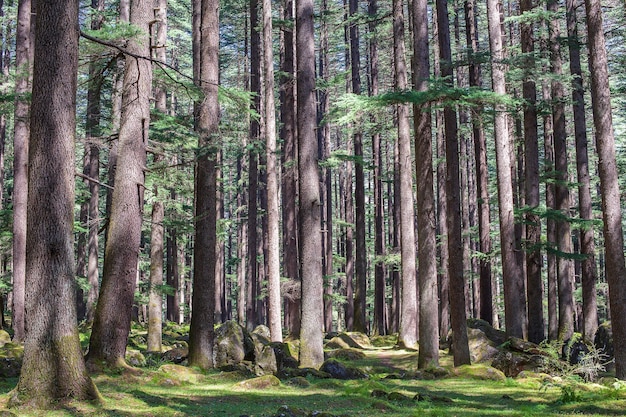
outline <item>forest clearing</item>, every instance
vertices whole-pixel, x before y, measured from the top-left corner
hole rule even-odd
[[[299,417],[414,416],[456,416],[460,417],[485,416],[604,416],[623,415],[626,408],[626,384],[609,376],[597,375],[594,382],[585,382],[582,376],[570,372],[560,377],[526,370],[512,378],[484,363],[454,368],[449,353],[441,350],[441,367],[424,371],[417,370],[417,352],[398,348],[395,336],[373,337],[369,345],[363,335],[350,333],[326,340],[326,356],[332,356],[346,366],[361,371],[354,379],[339,379],[326,373],[285,368],[278,373],[279,379],[271,375],[257,377],[250,369],[250,364],[240,364],[207,371],[174,364],[163,356],[147,354],[133,369],[103,372],[92,377],[104,399],[101,404],[72,401],[47,411],[45,416],[122,416],[126,417],[155,416]],[[129,351],[145,350],[146,329],[133,328]],[[185,328],[169,325],[165,331],[168,344],[177,345],[184,337]],[[0,410],[6,406],[9,391],[15,387],[16,379],[0,379]],[[336,348],[339,338],[356,347],[356,341],[368,345],[363,349],[355,347]],[[42,415],[40,410],[21,409],[17,415],[26,417]],[[477,344],[473,344],[473,354],[480,350]],[[0,411],[1,416],[10,416],[9,411]]]

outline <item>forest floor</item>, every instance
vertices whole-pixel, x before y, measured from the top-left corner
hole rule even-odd
[[[152,364],[135,372],[108,372],[93,377],[104,399],[101,404],[73,402],[44,413],[33,410],[10,410],[17,416],[195,416],[272,417],[277,416],[296,417],[381,416],[457,416],[462,417],[485,416],[603,416],[626,415],[626,384],[622,385],[614,380],[606,386],[565,379],[554,379],[547,383],[537,376],[528,378],[492,378],[477,365],[461,370],[452,368],[452,357],[441,350],[441,365],[453,375],[433,380],[420,380],[406,376],[417,372],[417,352],[386,346],[363,350],[365,356],[349,361],[350,365],[357,367],[368,374],[368,379],[354,380],[322,379],[309,376],[274,381],[279,385],[254,388],[241,383],[252,378],[239,372],[203,372],[175,365]],[[4,415],[8,394],[16,385],[18,379],[0,379],[0,415]]]

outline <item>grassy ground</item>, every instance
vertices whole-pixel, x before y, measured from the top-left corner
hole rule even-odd
[[[557,384],[545,386],[537,379],[482,380],[469,377],[455,377],[426,381],[422,380],[386,379],[389,374],[414,370],[418,359],[414,352],[384,348],[366,350],[366,358],[350,362],[367,372],[371,376],[368,380],[348,381],[308,378],[295,385],[286,379],[279,386],[260,390],[239,388],[236,384],[245,378],[241,374],[221,372],[200,373],[193,370],[178,372],[147,368],[136,374],[104,374],[93,377],[105,400],[101,405],[76,402],[46,413],[25,410],[13,411],[20,416],[214,416],[278,416],[280,407],[288,406],[292,414],[283,411],[283,415],[302,416],[316,415],[345,416],[455,416],[463,417],[484,416],[599,416],[626,415],[626,389],[618,385],[605,387],[595,384],[567,384],[564,389]],[[15,386],[17,379],[0,380],[0,416],[7,400],[7,393]],[[372,397],[372,391],[403,394],[397,399]],[[443,366],[450,366],[450,358],[442,352]],[[412,400],[416,394],[422,394],[423,401]]]

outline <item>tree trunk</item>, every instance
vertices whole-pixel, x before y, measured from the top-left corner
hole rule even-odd
[[[294,42],[293,26],[283,25],[282,29],[284,44],[281,66],[282,69],[280,79],[281,120],[282,124],[280,134],[283,143],[282,160],[282,188],[283,244],[283,260],[284,266],[283,273],[288,280],[288,289],[285,299],[285,327],[292,338],[299,338],[300,314],[300,283],[298,273],[298,267],[297,217],[297,166],[296,162],[297,146],[295,139],[296,130],[295,113]],[[293,22],[293,0],[285,0],[283,12],[283,19],[288,22]]]
[[[189,365],[205,369],[213,367],[213,345],[214,333],[216,240],[216,191],[217,185],[216,170],[216,156],[219,144],[218,139],[219,112],[218,95],[219,69],[219,0],[194,0],[194,25],[193,29],[198,40],[198,47],[194,52],[194,61],[198,60],[197,71],[194,75],[194,81],[203,93],[203,99],[197,106],[196,130],[199,134],[195,186],[195,216],[194,261],[191,326],[189,338]]]
[[[409,108],[407,104],[399,104],[396,108],[397,112],[398,134],[398,150],[400,181],[400,209],[401,241],[400,245],[401,253],[401,276],[402,284],[400,324],[398,343],[401,347],[416,348],[418,339],[418,315],[416,269],[416,255],[412,175],[410,130],[409,119]],[[405,60],[404,25],[403,3],[399,0],[393,0],[393,27],[395,87],[396,91],[403,91],[407,89],[407,72]]]
[[[446,153],[446,167],[447,221],[448,229],[447,242],[449,255],[448,268],[450,290],[449,294],[450,300],[451,326],[453,333],[452,349],[454,354],[454,365],[458,366],[470,363],[466,324],[466,312],[465,283],[463,271],[463,259],[461,209],[460,194],[460,171],[457,118],[455,110],[450,106],[445,106],[444,111]],[[452,60],[450,40],[449,24],[446,0],[436,0],[437,9],[438,33],[441,64],[441,75],[447,84],[452,88]]]
[[[31,55],[32,28],[31,21],[31,0],[19,0],[18,5],[18,11],[16,33],[16,66],[14,124],[13,197],[13,247],[12,251],[13,267],[13,287],[12,326],[14,333],[13,338],[17,343],[25,340],[24,310],[25,292],[26,245],[27,209],[29,137],[29,126],[30,108],[28,96],[31,90],[30,82],[31,66],[32,68]]]
[[[269,315],[268,320],[272,342],[282,342],[281,302],[280,281],[280,256],[279,233],[279,204],[278,167],[276,159],[276,122],[275,115],[273,58],[272,43],[272,13],[270,0],[263,0],[263,21],[265,88],[265,114],[266,154],[267,188],[267,239],[268,243],[267,260],[267,278]]]
[[[565,97],[563,84],[558,78],[562,76],[562,67],[560,47],[560,23],[556,18],[548,22],[551,72],[556,78],[552,80],[552,108],[554,149],[555,161],[554,165],[555,187],[555,207],[565,219],[570,219],[570,198],[568,185],[567,138],[564,101]],[[559,309],[559,321],[558,340],[565,341],[570,339],[574,332],[574,308],[573,291],[574,279],[573,260],[566,258],[573,253],[570,225],[568,221],[557,219],[557,265]],[[549,12],[558,13],[559,5],[557,1],[549,0],[547,6]]]
[[[384,226],[384,209],[382,175],[381,134],[375,131],[372,136],[372,151],[374,194],[374,248],[375,254],[374,277],[374,320],[371,333],[382,335],[387,334],[386,294],[385,283],[385,264],[383,260],[385,253]],[[370,0],[368,13],[372,20],[369,25],[370,39],[369,45],[370,57],[369,61],[370,79],[370,95],[375,96],[379,94],[378,75],[378,47],[377,24],[374,20],[378,12],[378,5],[377,0]],[[373,115],[372,122],[375,126],[377,121]]]
[[[418,368],[423,369],[439,365],[439,333],[436,238],[435,203],[433,179],[431,114],[429,105],[414,105],[413,112],[414,116],[417,194],[417,210],[418,234],[419,295],[420,320],[419,324],[420,344],[418,363]],[[429,72],[428,23],[427,0],[412,0],[414,62],[413,67],[414,78],[413,82],[415,91],[426,91],[428,87]]]
[[[159,198],[159,187],[156,183],[153,190],[154,196],[151,218],[150,261],[149,296],[148,309],[148,324],[147,351],[152,352],[162,352],[162,315],[163,295],[162,291],[163,279],[164,233],[164,204]],[[167,0],[159,0],[154,11],[154,20],[156,25],[156,59],[161,62],[166,62],[167,18]],[[166,91],[161,87],[157,87],[155,92],[156,100],[156,110],[162,114],[167,114]],[[161,169],[160,165],[164,158],[162,154],[156,153],[152,162],[156,170]]]
[[[26,285],[29,289],[25,298],[27,331],[24,348],[24,357],[18,384],[10,399],[10,405],[43,408],[55,407],[59,401],[100,399],[99,393],[88,374],[83,360],[76,321],[73,240],[75,184],[74,150],[76,121],[75,114],[78,59],[78,0],[57,2],[39,2],[36,9],[35,64],[33,74],[32,107],[31,136],[28,205],[30,212],[28,217],[26,251]]]
[[[578,34],[576,8],[573,0],[566,0],[567,12],[567,27],[569,42],[570,72],[572,76],[572,93],[574,126],[576,147],[576,159],[580,218],[584,221],[592,221],[593,219],[590,185],[587,130],[580,52],[581,45]],[[582,285],[582,297],[583,309],[582,330],[583,338],[588,342],[592,342],[598,327],[598,308],[596,298],[596,286],[597,276],[595,256],[594,229],[589,223],[580,229],[580,253],[586,256],[582,263],[581,277]]]
[[[110,366],[117,367],[126,366],[125,357],[127,339],[130,329],[131,312],[133,307],[141,233],[143,206],[143,186],[145,177],[146,151],[150,118],[150,103],[152,76],[151,62],[144,59],[128,59],[125,68],[122,112],[119,139],[119,152],[111,205],[111,214],[107,235],[101,292],[97,306],[87,359],[89,366],[98,366],[99,361],[104,361]],[[128,43],[127,49],[130,53],[142,56],[149,56],[149,22],[153,19],[152,2],[147,0],[136,0],[131,5],[130,22],[143,31]]]
[[[593,116],[596,133],[596,146],[599,158],[599,169],[604,227],[603,227],[606,257],[606,274],[609,287],[609,297],[615,353],[616,377],[620,379],[626,379],[626,318],[626,269],[623,250],[624,246],[621,218],[620,196],[613,129],[606,49],[602,21],[602,13],[600,1],[595,0],[584,0],[587,18],[587,28]]]
[[[365,195],[362,133],[360,127],[355,126],[355,132],[353,136],[354,146],[355,168],[355,240],[356,244],[355,259],[355,272],[356,282],[354,296],[354,331],[367,333],[366,306],[367,258],[365,236]],[[350,39],[351,84],[353,94],[361,95],[360,65],[359,36],[358,24],[352,20],[349,27]],[[352,19],[358,13],[358,0],[349,0],[349,14]]]
[[[543,281],[541,273],[542,264],[541,243],[541,220],[537,211],[540,203],[539,174],[539,153],[536,99],[535,68],[533,24],[521,22],[520,27],[521,32],[522,52],[524,54],[523,69],[525,71],[523,83],[523,97],[526,104],[523,109],[524,125],[525,187],[526,210],[525,214],[526,232],[526,271],[528,310],[528,338],[530,342],[539,343],[544,340],[543,291]],[[532,0],[522,0],[520,4],[520,14],[530,14],[533,9]]]
[[[321,257],[321,236],[319,188],[320,178],[317,159],[316,118],[315,85],[315,50],[313,16],[314,10],[313,0],[298,0],[296,6],[297,72],[298,76],[297,89],[298,161],[298,171],[300,199],[299,214],[300,275],[302,283],[302,313],[300,339],[300,366],[318,368],[324,361],[322,328],[323,324],[323,284]]]
[[[180,313],[180,294],[179,292],[180,270],[179,266],[181,261],[178,256],[178,231],[175,226],[168,227],[166,249],[167,262],[166,271],[166,284],[170,287],[171,295],[169,292],[166,297],[167,320],[175,323],[179,323]],[[177,198],[175,191],[171,189],[170,194],[170,199],[175,202]],[[173,221],[177,218],[171,215]]]
[[[524,294],[524,279],[521,266],[516,255],[514,221],[513,191],[511,173],[511,140],[508,129],[506,109],[503,104],[499,103],[495,105],[495,117],[494,128],[495,138],[499,209],[502,266],[503,270],[506,331],[508,336],[522,337],[526,313],[525,305],[520,294]],[[487,0],[487,9],[492,66],[492,81],[494,92],[501,95],[506,95],[505,69],[502,28],[500,6],[497,0]]]

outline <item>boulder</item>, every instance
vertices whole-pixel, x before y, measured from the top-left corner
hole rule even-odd
[[[271,334],[270,330],[267,326],[263,325],[259,325],[252,331],[251,335],[256,335],[261,337],[265,340],[267,345],[270,342],[271,338]]]
[[[545,368],[547,359],[546,356],[540,355],[534,355],[520,352],[506,351],[502,350],[493,360],[491,366],[503,372],[508,377],[517,377],[520,372],[525,371],[540,372]]]
[[[346,366],[340,362],[335,359],[330,359],[325,361],[320,368],[320,371],[330,374],[333,378],[345,380],[360,379],[367,379],[368,375],[361,370],[355,367]]]
[[[254,371],[257,376],[269,375],[273,375],[277,374],[278,370],[277,364],[276,355],[272,346],[268,345],[264,346],[261,348],[256,345],[255,348],[255,362]]]
[[[563,346],[562,353],[562,359],[573,365],[579,364],[583,359],[584,356],[590,353],[590,349],[589,348],[580,337],[573,338],[565,342]]]
[[[261,390],[280,386],[280,380],[276,377],[272,375],[266,375],[246,380],[240,382],[235,385],[235,388],[244,390],[255,389]]]
[[[22,358],[0,358],[0,377],[5,378],[14,378],[19,376],[22,364]]]
[[[338,338],[345,342],[349,346],[347,347],[362,349],[368,349],[373,348],[369,339],[365,334],[357,332],[344,332],[339,334]]]
[[[365,358],[365,354],[361,351],[353,348],[349,348],[345,349],[339,349],[332,351],[328,352],[328,358],[334,358],[344,360],[357,360]]]
[[[275,358],[276,362],[277,371],[279,372],[286,368],[298,368],[298,361],[297,356],[295,356],[292,350],[293,348],[292,344],[287,343],[275,342],[271,342],[270,345],[274,351]]]
[[[606,365],[606,371],[613,371],[615,367],[613,359],[614,359],[614,350],[612,330],[610,322],[605,322],[599,326],[595,334],[594,339],[594,344],[596,349],[603,355],[605,355],[602,360],[605,362],[611,362]]]
[[[0,328],[0,347],[4,346],[6,343],[10,343],[11,341],[11,337],[9,333],[4,330],[1,330]]]
[[[166,361],[171,362],[175,364],[179,364],[183,362],[187,359],[189,352],[188,348],[184,347],[176,347],[166,351],[162,353],[161,357]]]
[[[482,330],[473,328],[467,328],[468,342],[470,353],[470,358],[472,363],[477,363],[491,360],[497,355],[499,351],[496,347],[496,343],[488,338]]]
[[[494,344],[494,346],[498,346],[504,343],[507,339],[506,333],[503,331],[495,329],[486,321],[481,319],[471,318],[467,320],[467,327],[469,328],[481,330],[489,340],[491,340]]]
[[[324,348],[327,349],[349,349],[351,346],[345,341],[341,338],[337,336],[333,338],[325,344]]]
[[[125,361],[126,361],[128,365],[135,367],[145,367],[147,362],[145,357],[139,350],[131,349],[127,349],[125,357]]]
[[[454,369],[454,374],[457,376],[473,379],[479,380],[506,381],[506,377],[504,373],[500,370],[493,367],[482,364],[476,365],[465,365],[458,367]]]
[[[254,356],[254,343],[249,333],[240,325],[234,321],[227,321],[217,328],[215,332],[214,351],[214,363],[216,368],[220,368],[239,363],[245,360],[253,360]]]
[[[181,382],[196,383],[203,378],[203,375],[191,368],[179,365],[171,364],[165,364],[160,367],[158,371],[164,374],[171,379]]]

